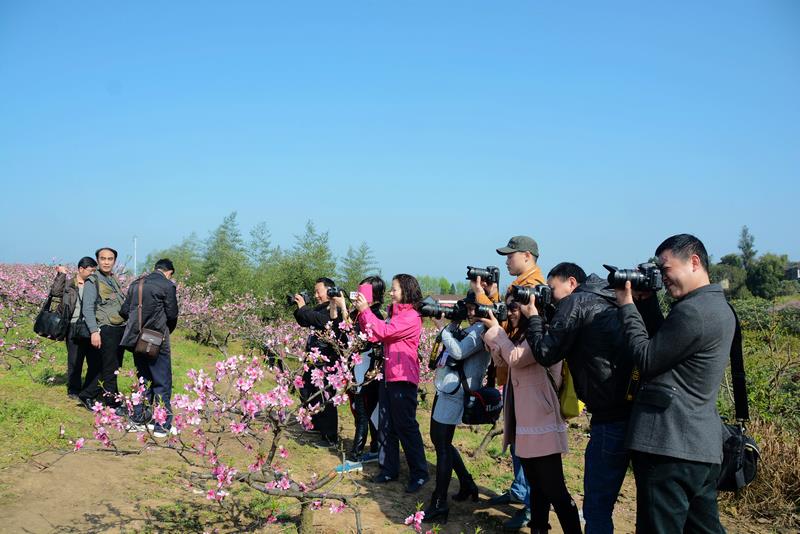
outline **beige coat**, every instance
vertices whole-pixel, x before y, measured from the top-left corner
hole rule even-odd
[[[561,415],[558,397],[547,375],[545,368],[537,363],[527,342],[523,340],[521,344],[515,345],[502,328],[496,326],[489,329],[484,336],[484,342],[489,349],[496,364],[506,364],[509,369],[509,380],[504,390],[504,450],[509,444],[514,443],[516,455],[522,459],[568,452],[566,425]],[[561,376],[561,361],[549,368],[558,388],[560,386]]]

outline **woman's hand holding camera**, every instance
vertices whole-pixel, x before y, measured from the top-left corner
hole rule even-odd
[[[444,313],[442,313],[437,317],[433,317],[431,318],[434,324],[438,330],[443,330],[446,326],[447,322],[444,316]]]
[[[366,299],[362,293],[358,293],[353,301],[352,301],[359,313],[362,312],[369,307],[369,305]]]
[[[496,326],[499,327],[500,325],[495,316],[493,312],[490,310],[488,310],[489,316],[488,318],[481,318],[480,321],[486,326],[487,332],[491,328]]]
[[[533,316],[538,316],[539,314],[538,310],[535,305],[535,296],[531,294],[529,304],[520,304],[519,307],[521,314],[527,318]]]

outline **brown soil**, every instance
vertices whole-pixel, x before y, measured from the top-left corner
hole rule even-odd
[[[195,532],[211,531],[228,532],[244,530],[260,532],[294,531],[294,522],[254,528],[220,523],[201,525],[200,517],[215,506],[194,490],[188,488],[181,476],[184,467],[177,455],[168,450],[151,449],[137,455],[117,456],[107,452],[86,450],[64,456],[54,452],[38,456],[36,460],[10,467],[0,472],[0,532],[60,533],[65,532]],[[364,532],[410,532],[401,522],[416,509],[417,503],[429,499],[432,482],[415,496],[403,493],[405,474],[401,473],[400,481],[380,486],[368,481],[377,469],[372,463],[364,472],[351,475],[335,489],[343,493],[355,492],[359,495],[355,502],[360,509]],[[478,526],[485,532],[497,532],[514,511],[512,506],[490,507],[486,501],[492,492],[483,488],[480,503],[451,503],[450,520],[442,529],[443,533],[473,533]],[[615,513],[616,532],[634,532],[635,490],[630,475],[626,480]],[[314,528],[321,533],[354,532],[353,512],[331,515],[326,506],[314,513]],[[296,447],[307,451],[294,457],[301,462],[313,454],[315,465],[328,468],[338,463],[333,454],[304,447]],[[767,532],[763,526],[746,524],[724,517],[723,522],[730,533]],[[560,532],[557,519],[551,514],[552,533]],[[457,491],[457,481],[453,481],[451,492]],[[481,481],[481,473],[475,473],[477,480]],[[579,505],[581,496],[575,495]]]

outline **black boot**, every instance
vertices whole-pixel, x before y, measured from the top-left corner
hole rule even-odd
[[[424,511],[424,515],[423,522],[430,523],[437,522],[435,523],[446,524],[449,513],[449,509],[447,506],[446,499],[442,499],[434,493],[431,499],[431,503]]]
[[[478,495],[479,489],[472,478],[470,477],[467,483],[460,483],[459,492],[452,496],[453,500],[456,501],[461,502],[471,498],[472,502],[478,502],[479,498]]]

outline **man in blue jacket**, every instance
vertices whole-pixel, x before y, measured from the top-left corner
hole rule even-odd
[[[716,404],[720,384],[729,359],[735,328],[735,318],[718,284],[710,284],[708,273],[708,255],[701,241],[690,234],[679,234],[666,239],[656,250],[665,289],[675,301],[670,312],[650,338],[634,301],[630,282],[616,292],[625,341],[641,373],[642,383],[633,405],[626,442],[631,454],[637,489],[637,532],[648,533],[702,532],[707,533],[724,532],[719,520],[716,485],[722,458],[722,427]]]

